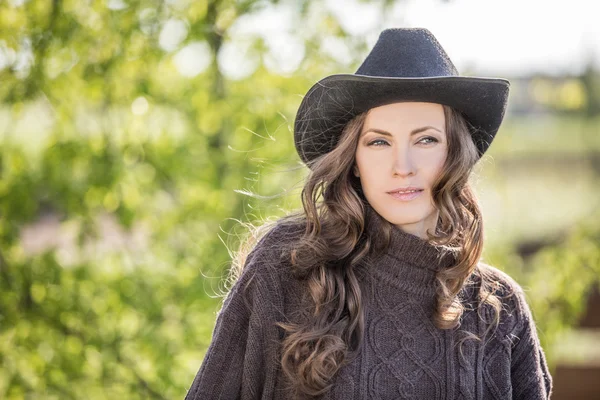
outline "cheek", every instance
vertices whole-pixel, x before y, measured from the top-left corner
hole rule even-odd
[[[423,164],[421,170],[425,172],[428,176],[431,184],[443,169],[446,159],[446,154],[432,154],[431,157],[428,157]]]
[[[445,164],[447,156],[445,155],[442,157],[441,157],[438,163],[436,170],[436,177],[443,171]]]
[[[375,173],[379,171],[380,174],[382,170],[381,168],[387,163],[387,155],[382,152],[370,151],[357,151],[355,155],[355,161],[358,167],[360,168],[361,174],[367,175]]]
[[[365,158],[361,160],[357,160],[358,171],[360,175],[359,178],[361,181],[361,185],[366,189],[371,188],[375,188],[381,185],[386,186],[386,180],[390,180],[383,172],[387,170],[380,160]]]

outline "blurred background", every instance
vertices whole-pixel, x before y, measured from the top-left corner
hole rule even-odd
[[[600,399],[600,28],[590,0],[550,1],[403,0],[389,1],[327,0],[306,1],[201,0],[2,0],[0,10],[0,399],[183,399],[210,342],[231,255],[245,232],[240,223],[273,219],[301,206],[299,195],[306,170],[295,151],[292,136],[295,113],[305,92],[319,79],[334,73],[354,73],[384,27],[426,27],[434,33],[463,75],[503,77],[512,81],[508,114],[494,142],[472,177],[484,211],[486,239],[485,261],[511,274],[525,289],[553,375],[555,399]]]

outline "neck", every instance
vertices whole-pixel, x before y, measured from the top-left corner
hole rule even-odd
[[[427,233],[427,229],[431,232],[435,232],[435,228],[439,215],[439,211],[434,212],[426,218],[417,222],[409,224],[395,225],[400,229],[406,232],[419,237],[424,240],[428,240]]]

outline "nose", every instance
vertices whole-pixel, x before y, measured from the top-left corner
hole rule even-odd
[[[401,148],[395,153],[395,157],[393,163],[393,169],[394,175],[398,175],[403,177],[407,176],[414,175],[415,171],[415,165],[412,158],[411,154],[410,149],[406,148]]]

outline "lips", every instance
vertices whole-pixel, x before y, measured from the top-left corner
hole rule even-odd
[[[388,192],[386,192],[390,194],[397,193],[411,193],[423,191],[424,190],[419,188],[413,187],[408,187],[406,188],[398,188]]]
[[[415,191],[411,191],[397,192],[399,191],[389,193],[391,197],[398,200],[406,202],[417,198],[421,196],[423,190],[417,190]]]

